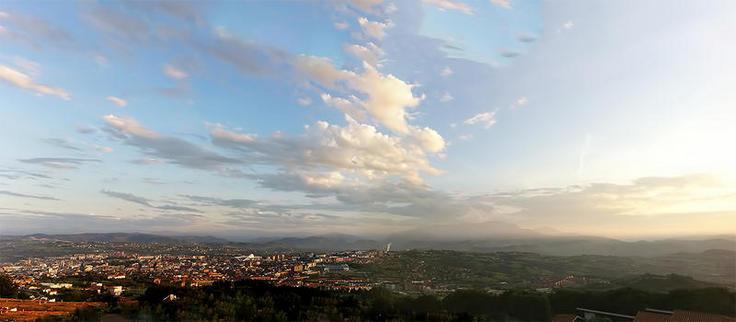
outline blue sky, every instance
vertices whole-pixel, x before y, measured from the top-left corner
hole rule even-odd
[[[0,233],[136,231],[185,234],[212,234],[240,238],[276,235],[307,235],[339,232],[375,236],[411,229],[498,223],[541,231],[632,238],[729,233],[736,227],[736,153],[729,143],[735,140],[736,44],[731,40],[736,28],[728,13],[736,9],[731,1],[696,2],[452,0],[354,0],[350,1],[156,2],[8,2],[0,5],[0,147]]]

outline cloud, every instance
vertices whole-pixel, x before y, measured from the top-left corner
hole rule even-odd
[[[10,84],[19,88],[31,91],[41,95],[49,95],[56,96],[65,100],[71,100],[71,95],[66,90],[59,88],[37,83],[28,75],[14,69],[5,65],[0,65],[0,78]]]
[[[567,30],[572,29],[575,25],[573,21],[572,20],[568,20],[562,24],[562,28]]]
[[[201,5],[201,3],[187,2],[149,1],[151,2],[136,2],[128,4],[130,6],[135,9],[149,12],[154,11],[160,12],[168,16],[176,18],[199,25],[205,24],[204,18],[201,15],[206,11],[206,7]]]
[[[241,226],[245,225],[249,226],[255,224],[263,225],[263,227],[278,226],[281,230],[286,225],[302,225],[308,222],[319,221],[326,218],[339,219],[336,217],[312,212],[306,213],[298,209],[287,206],[274,205],[267,202],[248,199],[232,199],[202,196],[192,195],[181,195],[184,197],[196,203],[201,207],[229,208],[230,211],[225,210],[226,219],[223,223],[229,225]],[[304,227],[297,226],[302,232]]]
[[[469,125],[474,125],[478,124],[483,125],[486,129],[491,127],[496,123],[495,112],[486,112],[477,114],[470,118],[466,119],[463,123]]]
[[[350,6],[359,10],[366,13],[374,13],[375,11],[375,7],[383,3],[385,1],[383,0],[349,0],[345,2],[350,5]]]
[[[51,179],[53,178],[45,174],[36,172],[18,169],[6,168],[8,169],[0,169],[0,177],[12,180],[23,179],[29,179],[33,180],[42,179]]]
[[[93,162],[102,162],[98,159],[79,158],[53,157],[43,157],[39,158],[19,159],[18,161],[25,163],[34,164],[38,164],[46,167],[58,169],[77,169],[79,165],[86,163]]]
[[[102,190],[100,192],[111,197],[135,203],[149,207],[153,207],[149,200],[145,198],[128,193],[115,192],[115,191]]]
[[[107,96],[106,99],[119,107],[123,107],[127,106],[128,102],[124,99],[118,97],[112,96]]]
[[[61,48],[74,48],[78,46],[76,39],[64,29],[39,18],[22,14],[17,12],[0,12],[0,23],[7,22],[7,24],[0,25],[0,38],[6,38],[27,44],[33,47],[38,48],[51,45]]]
[[[521,55],[521,53],[517,51],[511,50],[507,50],[505,49],[500,51],[501,56],[508,58],[515,58]]]
[[[461,12],[470,15],[474,13],[472,7],[465,3],[459,1],[453,0],[422,0],[423,3],[434,6],[442,10],[453,10]]]
[[[78,133],[85,134],[89,134],[97,132],[97,130],[96,128],[89,125],[83,124],[79,124],[75,126],[75,128]]]
[[[381,178],[388,176],[397,176],[412,182],[421,182],[420,173],[435,175],[440,171],[431,166],[428,159],[428,154],[436,153],[444,149],[444,141],[435,131],[428,128],[411,128],[411,135],[403,138],[380,133],[374,126],[359,123],[351,118],[347,117],[348,126],[342,127],[321,121],[306,127],[304,135],[293,137],[281,136],[259,139],[229,130],[219,125],[210,127],[210,134],[214,144],[243,152],[255,162],[281,166],[287,169],[308,172],[323,169],[354,172],[368,179]]]
[[[81,152],[83,150],[82,149],[76,146],[70,141],[66,139],[54,138],[46,138],[41,140],[45,143],[62,148],[75,151]]]
[[[362,103],[360,99],[352,94],[349,98],[335,97],[329,94],[324,93],[319,96],[325,104],[336,108],[352,118],[362,122],[365,122],[368,118],[366,111],[362,107]]]
[[[521,41],[519,42],[529,43],[533,42],[537,40],[537,38],[536,36],[532,34],[525,33],[517,36],[517,40]]]
[[[134,40],[135,41],[142,41],[147,40],[152,37],[152,29],[150,25],[138,15],[128,14],[121,10],[116,10],[101,6],[95,6],[81,14],[93,27],[99,31],[117,38],[124,41]]]
[[[329,88],[343,88],[366,96],[365,100],[352,95],[349,100],[355,106],[361,107],[375,120],[393,131],[406,134],[409,130],[407,122],[407,109],[417,107],[422,98],[414,96],[412,92],[413,85],[408,84],[395,76],[382,74],[374,67],[367,63],[363,63],[363,70],[360,74],[350,71],[336,69],[328,59],[310,56],[302,56],[297,62],[297,68],[316,83]]]
[[[186,98],[191,95],[191,87],[188,83],[184,82],[178,82],[175,86],[169,87],[164,87],[156,88],[156,92],[160,94],[171,98],[175,98],[179,99]]]
[[[454,98],[449,92],[445,92],[440,98],[439,101],[445,103],[445,102],[449,102],[453,100],[454,100]]]
[[[308,106],[312,104],[312,102],[311,98],[307,97],[302,97],[297,99],[297,104],[301,106]]]
[[[380,40],[384,38],[386,34],[386,29],[390,28],[394,25],[390,21],[382,22],[375,21],[371,21],[364,17],[358,18],[358,23],[361,28],[363,32],[367,37],[375,39]]]
[[[416,218],[431,219],[436,222],[447,221],[455,221],[463,216],[475,212],[492,213],[493,208],[485,201],[465,199],[421,185],[402,183],[384,182],[378,185],[348,189],[342,189],[336,192],[336,199],[342,203],[336,207],[346,211],[376,212]]]
[[[343,82],[350,77],[354,77],[354,73],[336,68],[329,59],[320,57],[301,55],[295,59],[294,65],[296,70],[313,81],[322,86],[329,88],[335,88],[338,86],[338,82]]]
[[[453,74],[453,70],[448,66],[445,66],[440,72],[440,76],[445,77],[447,77]]]
[[[214,36],[203,40],[198,40],[193,43],[195,47],[232,66],[242,73],[249,74],[263,75],[275,72],[280,67],[284,67],[289,65],[292,59],[291,55],[280,49],[251,41],[244,40],[232,35],[226,29],[218,28],[214,32]]]
[[[409,139],[418,142],[418,144],[423,150],[434,153],[438,153],[444,150],[445,146],[444,140],[440,134],[434,130],[428,127],[420,128],[416,127],[412,127],[410,130],[411,136],[410,134]]]
[[[108,115],[103,118],[107,125],[106,131],[113,137],[120,140],[128,145],[137,147],[145,154],[151,158],[163,160],[189,168],[215,170],[223,170],[226,166],[239,164],[241,161],[220,155],[189,142],[178,138],[165,136],[148,129],[139,124],[135,119],[129,118],[124,118],[113,115]]]
[[[201,220],[201,215],[189,214],[163,214],[154,216],[134,217],[122,217],[100,214],[88,214],[69,212],[56,212],[41,210],[19,210],[7,209],[0,212],[0,227],[12,227],[13,234],[34,233],[44,232],[49,233],[80,233],[79,227],[84,227],[84,232],[119,232],[123,231],[148,232],[153,232],[178,228],[180,232]]]
[[[349,28],[350,27],[349,23],[342,21],[344,22],[336,22],[333,24],[336,29],[341,30],[345,30]]]
[[[155,139],[160,137],[160,135],[144,127],[137,122],[137,120],[130,118],[122,118],[115,115],[110,114],[103,117],[104,120],[108,125],[124,134],[129,134],[134,137],[140,137],[150,139]]]
[[[197,202],[205,206],[222,206],[234,208],[247,208],[252,207],[259,204],[259,202],[255,200],[247,199],[226,199],[211,197],[191,195],[181,195],[184,197],[192,201]]]
[[[510,0],[490,0],[490,3],[495,6],[507,9],[511,9],[512,8]]]
[[[146,158],[142,159],[137,159],[130,162],[134,164],[145,165],[153,165],[162,164],[165,162],[164,161],[159,159],[153,158]]]
[[[189,75],[184,71],[169,64],[165,64],[167,65],[164,65],[163,70],[164,74],[169,77],[176,80],[183,80],[189,77]]]
[[[643,177],[624,184],[604,183],[595,183],[557,188],[531,189],[503,192],[477,197],[498,207],[514,209],[507,217],[519,223],[542,225],[564,226],[570,231],[590,234],[651,236],[659,233],[676,234],[691,234],[712,233],[734,224],[732,217],[718,215],[736,212],[736,191],[711,175],[703,174],[693,174],[673,177]],[[714,215],[721,219],[719,224],[715,225],[712,219]]]
[[[105,146],[95,146],[95,148],[98,152],[107,153],[111,153],[115,150],[113,148]]]
[[[15,197],[26,198],[42,200],[52,200],[57,201],[60,200],[54,197],[39,195],[35,195],[25,194],[13,192],[12,191],[0,190],[0,195],[5,195]]]
[[[524,96],[520,97],[515,101],[515,102],[513,106],[515,108],[521,107],[527,105],[529,102],[528,98]]]
[[[40,64],[34,61],[21,57],[14,57],[13,59],[13,63],[20,68],[25,72],[31,75],[36,75],[40,74]]]
[[[382,75],[375,68],[365,63],[363,73],[354,77],[348,79],[349,86],[358,91],[368,95],[367,99],[361,102],[364,109],[377,121],[393,131],[404,133],[408,132],[409,128],[406,121],[407,117],[406,109],[415,107],[419,105],[421,98],[414,96],[412,92],[413,85],[410,85],[392,75]]]
[[[228,130],[224,125],[216,123],[217,124],[207,124],[209,131],[211,137],[221,140],[238,144],[247,144],[255,142],[256,136],[251,134],[247,134],[239,133],[232,131]]]
[[[468,141],[473,139],[475,137],[471,134],[463,134],[458,137],[459,140],[464,141]]]
[[[368,42],[365,46],[356,44],[347,44],[343,46],[344,50],[348,53],[354,56],[360,60],[369,64],[373,66],[378,66],[379,63],[382,56],[385,55],[384,51],[373,42]]]
[[[104,67],[108,65],[108,60],[106,56],[99,54],[97,54],[93,56],[93,59],[99,66]]]
[[[140,196],[129,193],[125,193],[106,190],[101,190],[100,192],[108,196],[119,199],[156,209],[167,211],[171,211],[197,213],[202,213],[202,211],[194,208],[170,204],[160,205],[154,205],[152,200]]]

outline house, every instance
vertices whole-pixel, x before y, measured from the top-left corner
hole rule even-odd
[[[123,286],[108,286],[107,289],[110,294],[114,296],[119,296],[122,294],[123,290]]]

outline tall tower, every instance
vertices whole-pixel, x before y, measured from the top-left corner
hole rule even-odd
[[[385,252],[387,253],[389,252],[391,247],[391,243],[388,243],[386,247],[386,248]]]

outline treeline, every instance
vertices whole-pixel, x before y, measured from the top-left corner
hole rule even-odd
[[[146,321],[172,321],[176,320],[219,321],[549,321],[554,313],[574,313],[576,306],[629,314],[648,307],[667,309],[685,309],[736,316],[736,294],[724,289],[677,290],[667,293],[652,293],[631,289],[623,289],[601,292],[588,292],[569,290],[559,290],[551,294],[520,290],[509,291],[496,295],[478,290],[458,290],[442,298],[431,295],[413,296],[402,295],[382,289],[354,292],[330,291],[308,288],[275,287],[265,283],[251,281],[223,282],[200,288],[183,288],[164,286],[152,286],[141,296],[137,307],[122,308],[122,313],[134,319]]]

